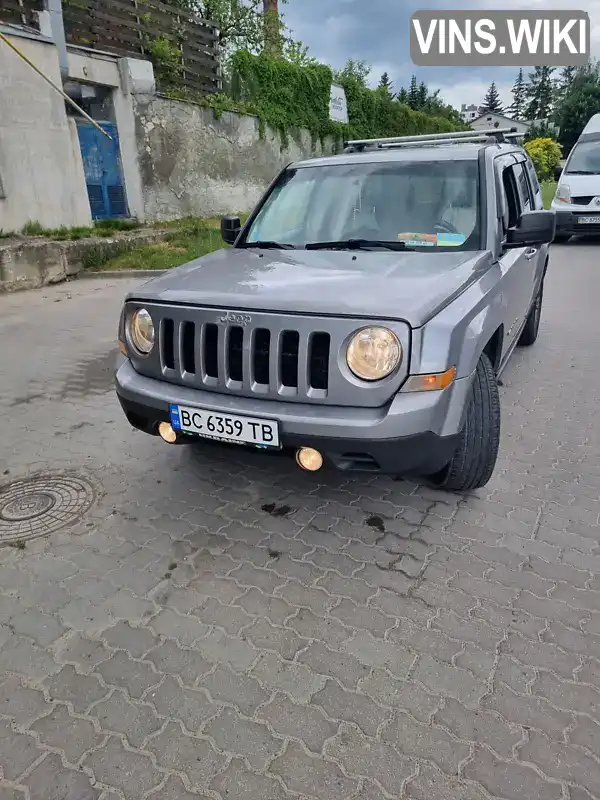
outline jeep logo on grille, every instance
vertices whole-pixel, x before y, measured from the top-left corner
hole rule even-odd
[[[218,320],[219,322],[227,324],[234,324],[242,326],[245,326],[251,322],[251,316],[247,314],[236,313],[228,312],[228,313],[221,315]]]

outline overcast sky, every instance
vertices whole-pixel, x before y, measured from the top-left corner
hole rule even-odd
[[[562,9],[572,7],[588,11],[592,24],[592,52],[600,56],[600,0],[532,0],[481,0],[469,3],[441,0],[340,0],[290,0],[282,9],[285,19],[295,36],[309,46],[312,54],[321,61],[331,64],[335,68],[343,67],[348,58],[367,61],[372,67],[372,80],[376,83],[383,72],[387,71],[396,89],[403,85],[407,86],[413,73],[421,80],[425,80],[432,89],[439,88],[445,101],[459,108],[462,103],[480,103],[492,80],[496,81],[505,105],[511,103],[510,90],[517,73],[518,68],[425,68],[416,68],[410,60],[409,45],[409,24],[411,14],[420,8],[429,10],[458,8],[462,10],[511,9],[557,8]]]

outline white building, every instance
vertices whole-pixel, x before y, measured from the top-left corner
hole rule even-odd
[[[516,128],[518,133],[525,136],[531,127],[544,125],[553,129],[556,137],[559,133],[559,128],[545,119],[531,120],[516,120],[501,114],[493,112],[487,112],[478,116],[470,122],[470,127],[474,130],[486,130],[496,128]]]
[[[473,122],[480,114],[480,107],[476,105],[470,105],[462,104],[460,115],[462,119],[465,124],[469,124]]]
[[[525,135],[532,124],[527,121],[515,120],[501,114],[493,112],[488,112],[479,115],[470,122],[470,127],[474,130],[484,130],[496,128],[516,128],[518,133]]]

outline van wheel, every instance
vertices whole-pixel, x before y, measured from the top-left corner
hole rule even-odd
[[[537,339],[538,335],[542,309],[543,299],[543,282],[542,282],[535,300],[531,308],[525,325],[518,340],[518,346],[530,346],[534,344]]]
[[[487,485],[492,476],[497,460],[500,436],[500,402],[496,375],[488,357],[483,353],[478,363],[471,389],[464,427],[461,433],[459,443],[451,462],[439,473],[430,479],[437,488],[464,493]]]

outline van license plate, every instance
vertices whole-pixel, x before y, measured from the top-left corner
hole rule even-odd
[[[600,224],[600,215],[595,216],[582,216],[578,217],[578,224]]]
[[[260,418],[241,416],[194,407],[188,407],[171,404],[170,409],[171,425],[175,430],[213,440],[244,445],[251,445],[262,448],[280,449],[279,422]]]

